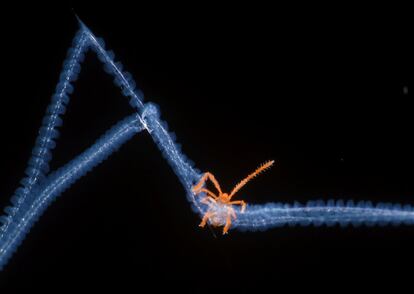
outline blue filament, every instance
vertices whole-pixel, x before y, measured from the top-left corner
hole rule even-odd
[[[331,199],[326,202],[322,201],[309,201],[305,206],[297,202],[292,205],[279,203],[271,203],[263,205],[249,205],[245,213],[239,213],[237,219],[233,224],[234,227],[244,231],[262,231],[270,228],[283,226],[287,225],[292,226],[322,226],[320,225],[332,226],[338,224],[343,227],[348,225],[352,225],[356,227],[362,225],[370,226],[377,225],[399,225],[403,224],[408,225],[414,225],[414,209],[409,205],[402,206],[398,204],[379,203],[375,206],[370,202],[361,201],[355,205],[352,200],[345,203],[341,200],[335,201]]]
[[[144,128],[135,114],[116,124],[91,147],[64,166],[51,174],[43,181],[31,190],[30,198],[22,199],[23,198],[15,195],[12,199],[13,206],[6,207],[5,211],[4,222],[0,232],[0,267],[4,265],[21,242],[31,227],[37,220],[52,201],[68,188],[76,181],[102,162],[112,153],[116,151],[119,147]],[[25,188],[19,188],[18,193],[26,192]]]
[[[26,176],[20,181],[21,185],[10,199],[11,205],[4,209],[5,214],[0,217],[0,270],[6,264],[32,226],[50,204],[54,200],[80,178],[102,162],[136,134],[144,130],[149,133],[183,185],[193,209],[202,216],[206,208],[192,192],[191,187],[203,176],[182,152],[175,140],[175,135],[169,132],[166,123],[161,120],[158,107],[151,103],[144,104],[142,92],[137,88],[131,74],[123,70],[122,64],[116,61],[114,52],[106,50],[103,40],[96,37],[80,20],[80,28],[74,38],[72,46],[68,51],[56,88],[43,120],[25,172]],[[123,95],[127,97],[131,106],[135,110],[135,114],[120,121],[109,130],[89,148],[64,166],[53,172],[49,172],[49,163],[59,135],[58,127],[62,125],[65,111],[73,90],[72,83],[77,80],[87,49],[92,49],[103,64],[104,70],[113,77],[115,85],[119,87]],[[414,225],[414,209],[408,205],[403,207],[398,204],[378,204],[374,206],[369,202],[356,203],[330,200],[326,202],[320,201],[311,201],[304,205],[297,203],[292,205],[273,203],[262,205],[249,205],[244,213],[237,211],[237,218],[231,227],[246,231],[265,230],[269,228],[287,225],[336,225],[374,225],[399,224]]]

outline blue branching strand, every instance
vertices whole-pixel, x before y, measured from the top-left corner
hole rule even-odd
[[[26,177],[21,181],[21,185],[11,198],[11,205],[4,209],[5,214],[0,217],[0,270],[4,266],[20,244],[31,227],[50,203],[77,180],[91,170],[105,159],[135,134],[144,129],[149,132],[160,149],[168,160],[176,174],[181,180],[193,204],[193,208],[200,213],[204,211],[191,191],[191,187],[200,176],[181,152],[178,146],[174,141],[175,136],[167,131],[166,123],[161,121],[157,107],[152,103],[144,104],[142,92],[137,88],[131,74],[123,70],[122,64],[114,60],[115,56],[113,52],[106,50],[103,40],[96,37],[80,20],[80,29],[76,34],[63,66],[55,92],[47,109],[26,170]],[[136,114],[123,120],[110,129],[107,133],[86,151],[55,172],[49,173],[49,163],[52,158],[52,150],[57,146],[55,141],[59,134],[57,128],[62,125],[62,118],[74,88],[72,84],[78,78],[87,49],[92,49],[101,61],[106,72],[114,77],[114,84],[120,88],[123,95],[129,98],[129,104],[135,109]]]
[[[0,270],[6,264],[32,226],[49,204],[81,177],[98,165],[138,132],[147,130],[183,185],[193,209],[202,216],[206,211],[206,207],[201,202],[202,197],[195,195],[191,190],[194,184],[198,182],[202,176],[191,161],[183,154],[175,140],[175,135],[169,132],[166,122],[161,120],[158,107],[151,103],[144,104],[142,92],[137,88],[131,74],[123,70],[122,64],[115,61],[115,53],[106,50],[103,40],[95,37],[87,26],[79,20],[80,29],[74,38],[72,46],[69,50],[54,94],[45,115],[23,179],[20,186],[11,198],[11,205],[4,209],[5,214],[0,217]],[[60,135],[57,129],[61,124],[73,87],[72,83],[77,79],[87,49],[92,49],[101,61],[106,72],[113,76],[115,85],[119,87],[123,95],[129,98],[129,103],[136,113],[120,121],[83,153],[56,171],[49,173],[49,163],[52,158],[52,151],[56,145],[55,139]],[[237,217],[232,227],[245,231],[265,230],[272,227],[287,225],[330,225],[339,224],[343,226],[349,224],[358,225],[362,224],[369,225],[401,224],[414,225],[414,209],[409,205],[402,207],[398,204],[379,204],[374,206],[369,202],[357,203],[330,200],[326,202],[320,201],[311,201],[304,205],[296,204],[292,205],[272,203],[264,205],[249,205],[244,213],[236,209]]]
[[[53,200],[72,185],[76,181],[103,161],[137,133],[144,129],[136,115],[133,115],[125,119],[115,125],[92,146],[87,150],[61,168],[49,175],[46,180],[32,190],[32,201],[26,201],[21,204],[18,213],[6,216],[7,221],[1,229],[0,248],[0,268],[6,263],[8,259],[16,249],[34,223]],[[9,207],[9,209],[14,209],[14,207]]]

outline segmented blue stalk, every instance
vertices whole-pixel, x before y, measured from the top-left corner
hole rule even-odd
[[[49,163],[52,158],[51,150],[56,146],[55,139],[60,135],[57,129],[62,123],[62,119],[59,117],[65,113],[66,106],[69,101],[69,95],[74,91],[71,82],[76,80],[80,71],[80,62],[84,60],[84,55],[87,49],[87,37],[83,30],[80,30],[75,36],[73,40],[73,45],[68,51],[67,57],[63,64],[63,68],[55,92],[52,97],[51,102],[47,109],[33,149],[31,158],[29,159],[28,166],[25,172],[27,176],[23,178],[20,182],[22,186],[17,189],[15,193],[11,198],[12,206],[8,206],[4,210],[6,214],[0,217],[0,222],[2,225],[0,228],[0,244],[6,239],[9,231],[15,224],[15,220],[20,216],[24,214],[28,206],[36,195],[34,188],[40,183],[44,181],[49,170]],[[2,258],[2,252],[0,248],[0,261]]]
[[[195,196],[191,188],[203,175],[193,167],[193,163],[182,153],[173,133],[169,133],[167,124],[161,120],[158,108],[152,103],[143,104],[143,96],[141,91],[137,89],[131,74],[122,70],[122,64],[114,61],[114,52],[106,50],[102,39],[97,39],[81,21],[80,30],[76,35],[64,64],[56,90],[49,105],[26,171],[27,176],[21,181],[22,187],[18,188],[11,200],[12,206],[5,207],[5,215],[0,217],[0,255],[0,269],[5,265],[33,224],[52,201],[77,180],[95,167],[134,135],[144,129],[148,131],[183,185],[194,210],[202,216],[206,209],[200,202],[201,196]],[[75,81],[80,71],[80,65],[88,48],[92,48],[103,63],[105,71],[114,77],[114,82],[121,90],[123,95],[129,98],[130,105],[136,110],[135,114],[118,123],[86,151],[58,170],[49,174],[49,162],[52,157],[51,151],[55,146],[55,140],[58,136],[57,128],[62,122],[61,118],[73,89],[71,82]],[[379,204],[374,207],[370,202],[357,203],[330,200],[326,202],[320,201],[312,201],[303,206],[297,203],[293,205],[271,203],[263,205],[248,205],[244,213],[237,209],[237,218],[231,227],[249,231],[261,230],[284,225],[330,225],[339,224],[343,226],[350,224],[357,225],[414,224],[414,212],[411,206],[402,207],[398,204]]]
[[[25,201],[24,209],[20,209],[18,214],[6,216],[9,218],[8,226],[4,228],[0,242],[0,268],[6,264],[8,260],[19,245],[29,230],[45,210],[51,202],[72,185],[76,181],[103,161],[137,133],[144,128],[135,114],[118,123],[113,127],[92,146],[63,167],[52,173],[42,184],[35,187],[32,191],[32,202]]]
[[[122,70],[122,64],[114,61],[114,55],[112,51],[106,51],[103,40],[95,37],[91,31],[80,21],[80,29],[74,38],[73,45],[69,50],[54,94],[51,103],[48,107],[26,171],[27,176],[21,181],[22,185],[11,198],[12,205],[5,208],[5,214],[0,217],[0,268],[5,265],[30,228],[51,202],[74,182],[102,161],[135,134],[143,129],[148,129],[147,123],[141,116],[141,112],[152,114],[155,106],[153,104],[143,105],[143,93],[137,89],[131,74]],[[121,90],[123,95],[129,98],[130,105],[136,110],[136,114],[119,123],[85,152],[73,160],[64,167],[48,175],[49,171],[49,162],[52,158],[52,150],[56,145],[55,140],[59,134],[57,129],[62,123],[61,117],[65,112],[73,87],[71,83],[77,79],[86,52],[89,48],[93,49],[103,64],[105,71],[114,77],[114,82]],[[170,161],[174,170],[178,163],[181,167],[183,162],[188,162],[178,148],[165,128],[166,124],[154,120],[152,115],[148,120],[153,125],[155,142],[161,143],[160,149],[166,148],[174,151],[175,156]],[[191,192],[191,182],[200,176],[189,165],[179,169],[178,177],[185,175],[182,179],[188,193],[192,195],[194,203],[198,203]],[[172,156],[168,150],[166,157]]]
[[[286,225],[293,226],[297,225],[302,226],[322,226],[320,225],[332,226],[336,224],[343,226],[351,225],[356,226],[364,225],[368,226],[389,224],[396,225],[404,224],[409,225],[414,225],[414,209],[409,205],[401,206],[400,204],[380,203],[374,206],[370,201],[361,201],[356,204],[352,201],[345,202],[342,200],[328,200],[327,202],[321,201],[309,201],[305,206],[298,203],[292,205],[277,203],[271,203],[263,205],[249,205],[244,213],[238,213],[237,220],[233,223],[233,227],[246,231],[254,231],[258,230],[262,231],[267,229]]]

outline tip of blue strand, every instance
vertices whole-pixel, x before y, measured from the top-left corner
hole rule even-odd
[[[77,21],[80,28],[84,29],[88,29],[88,28],[85,24],[76,13],[77,12],[73,11],[74,13],[74,15]]]

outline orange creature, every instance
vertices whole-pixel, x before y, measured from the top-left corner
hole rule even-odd
[[[241,206],[241,214],[246,210],[246,204],[243,200],[231,201],[232,197],[246,184],[253,178],[273,165],[274,161],[273,160],[264,163],[252,173],[250,174],[236,185],[233,189],[230,194],[223,193],[218,182],[210,172],[206,172],[195,186],[193,186],[192,191],[196,194],[203,192],[208,195],[200,201],[209,207],[202,220],[199,226],[204,227],[208,221],[214,226],[224,226],[223,230],[223,234],[227,234],[230,227],[232,218],[236,220],[236,214],[232,206],[236,204]],[[219,194],[218,196],[209,190],[204,188],[204,184],[207,180],[208,179],[213,183]]]

